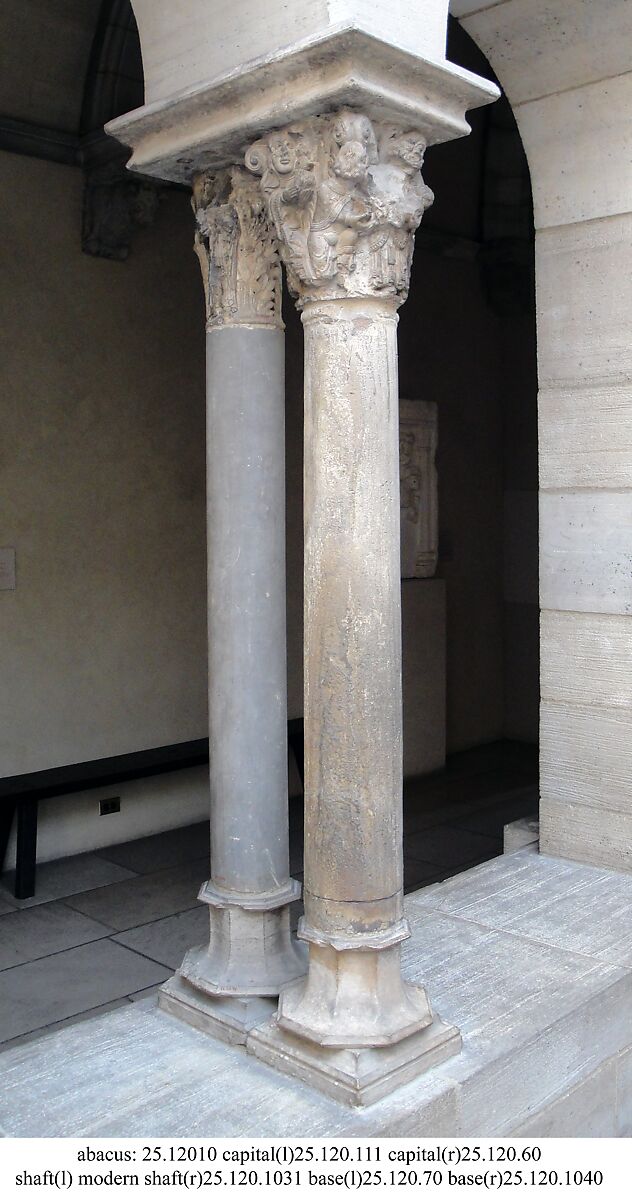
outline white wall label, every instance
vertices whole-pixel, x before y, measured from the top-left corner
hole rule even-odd
[[[15,590],[16,586],[16,552],[14,548],[0,548],[0,590]]]

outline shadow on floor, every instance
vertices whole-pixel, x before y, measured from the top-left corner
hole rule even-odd
[[[0,884],[0,1049],[66,1025],[149,996],[179,965],[186,950],[208,937],[208,910],[196,900],[199,887],[208,875],[208,824],[202,823],[39,866],[36,897],[18,902],[12,895],[10,875]],[[406,781],[404,791],[404,867],[406,891],[417,890],[502,853],[503,825],[537,811],[537,749],[504,741],[452,756],[442,772]],[[302,880],[302,801],[292,801],[290,808],[290,850],[292,875]],[[293,905],[293,925],[298,921],[302,904]]]

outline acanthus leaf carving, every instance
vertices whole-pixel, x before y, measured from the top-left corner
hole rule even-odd
[[[391,296],[401,304],[407,297],[415,233],[426,208],[432,203],[433,195],[422,179],[421,170],[426,144],[421,132],[371,121],[365,114],[344,110],[330,116],[316,117],[269,134],[252,145],[246,155],[246,167],[261,178],[261,190],[278,237],[291,291],[304,303],[307,299],[341,298],[347,296]]]
[[[271,226],[263,199],[255,180],[242,168],[234,167],[228,170],[200,174],[194,181],[192,203],[196,221],[194,248],[200,262],[204,287],[208,328],[229,324],[262,324],[282,327],[281,312],[281,267],[276,236]]]

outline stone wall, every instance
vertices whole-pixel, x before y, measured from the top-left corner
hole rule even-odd
[[[632,869],[632,796],[631,791],[632,697],[625,681],[632,669],[632,391],[632,352],[630,342],[632,217],[630,211],[629,163],[632,84],[629,59],[632,13],[624,0],[611,0],[606,11],[588,0],[560,0],[554,15],[545,0],[476,3],[453,0],[452,9],[489,57],[513,106],[530,163],[535,203],[539,381],[540,495],[540,566],[542,690],[541,731],[541,846],[545,851],[609,867]]]

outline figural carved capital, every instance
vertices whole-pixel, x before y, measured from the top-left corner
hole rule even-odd
[[[207,329],[225,325],[267,325],[283,328],[281,317],[281,267],[276,236],[270,224],[261,193],[256,181],[242,168],[234,167],[223,171],[202,173],[194,179],[192,204],[197,224],[194,247],[200,262],[205,293]]]
[[[405,126],[374,122],[362,113],[344,110],[330,115],[312,118],[267,135],[250,146],[245,159],[248,170],[261,177],[261,189],[287,271],[288,285],[301,307],[308,301],[357,297],[392,297],[400,305],[407,297],[415,233],[426,208],[432,203],[433,195],[422,179],[421,170],[426,144],[422,134]]]

